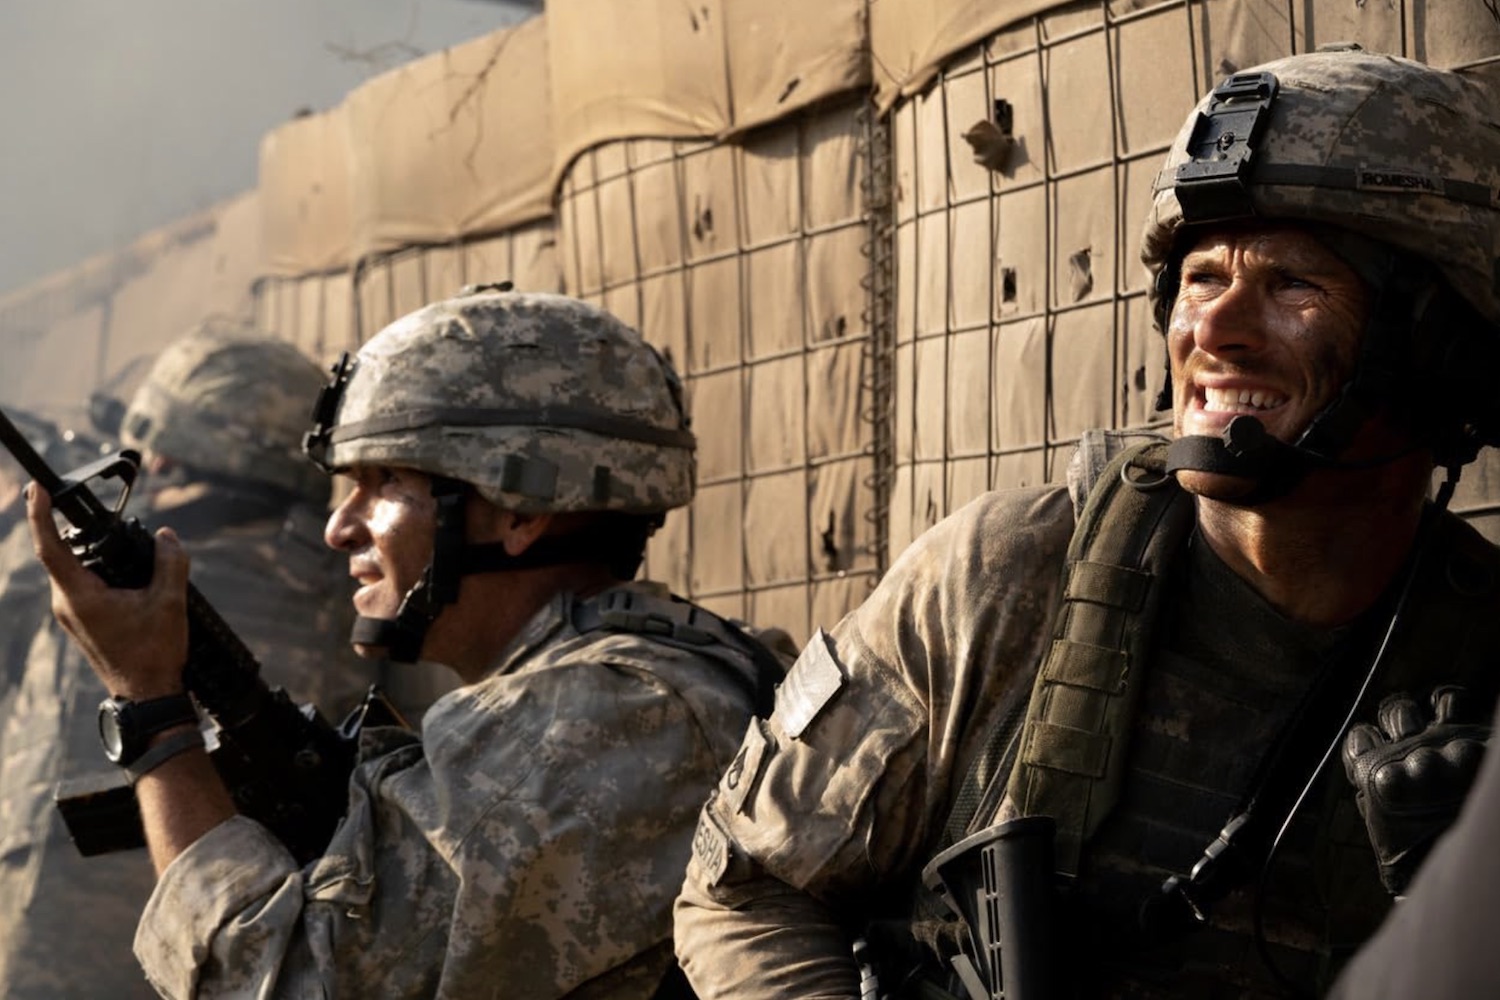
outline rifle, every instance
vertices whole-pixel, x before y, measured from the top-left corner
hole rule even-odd
[[[964,922],[969,933],[970,950],[954,956],[953,967],[972,1000],[1055,1000],[1064,995],[1055,894],[1053,845],[1056,823],[1048,816],[1015,818],[979,831],[938,854],[923,870],[924,883],[941,897]]]
[[[210,757],[240,812],[269,828],[302,864],[322,854],[347,806],[347,781],[354,764],[359,730],[365,725],[406,724],[377,686],[337,729],[311,706],[296,706],[283,689],[267,686],[252,653],[195,587],[187,585],[188,653],[183,678],[187,690],[215,726]],[[54,508],[71,526],[63,537],[83,564],[115,588],[142,588],[150,583],[154,564],[154,538],[136,518],[122,516],[142,460],[138,452],[125,448],[62,476],[52,470],[1,409],[0,442],[51,499]],[[56,801],[76,846],[85,857],[145,845],[134,788],[122,780],[83,779],[63,784]],[[92,480],[118,480],[123,491],[111,509],[88,486]]]

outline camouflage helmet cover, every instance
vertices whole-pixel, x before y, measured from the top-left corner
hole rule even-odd
[[[359,350],[331,423],[309,435],[309,449],[328,469],[363,464],[396,465],[472,483],[487,500],[508,509],[528,512],[610,510],[640,513],[659,512],[689,503],[695,487],[695,443],[682,406],[680,381],[670,365],[628,325],[592,305],[565,296],[468,289],[455,298],[439,301],[392,322]]]
[[[1478,80],[1397,57],[1347,50],[1310,53],[1277,60],[1237,74],[1234,80],[1262,72],[1274,74],[1280,86],[1263,132],[1250,152],[1248,195],[1255,216],[1333,226],[1430,260],[1463,298],[1491,323],[1500,322],[1500,205],[1496,198],[1500,174],[1500,132],[1492,93]],[[1143,233],[1141,256],[1154,278],[1182,247],[1177,245],[1185,214],[1176,189],[1178,168],[1189,162],[1193,129],[1215,99],[1212,93],[1201,100],[1174,141],[1156,185],[1154,203]]]
[[[301,433],[305,430],[307,413],[323,379],[318,367],[289,343],[273,340],[247,323],[213,316],[163,350],[132,399],[121,425],[122,442],[130,447],[148,449],[197,470],[271,485],[314,503],[327,503],[329,482],[300,452]]]

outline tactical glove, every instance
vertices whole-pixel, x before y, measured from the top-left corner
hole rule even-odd
[[[1433,843],[1456,818],[1475,775],[1490,734],[1489,726],[1473,722],[1466,690],[1447,684],[1431,692],[1432,718],[1406,693],[1389,696],[1377,708],[1378,725],[1356,724],[1346,736],[1342,754],[1346,774],[1356,789],[1356,800],[1378,860],[1382,882],[1390,893],[1400,896]]]

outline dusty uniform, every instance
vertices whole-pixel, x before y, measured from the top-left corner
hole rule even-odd
[[[46,623],[31,635],[23,676],[0,737],[0,992],[11,998],[154,996],[130,953],[131,936],[155,880],[144,850],[85,860],[77,854],[52,802],[59,780],[110,771],[99,744],[95,709],[105,693],[84,658],[46,611],[48,596],[43,575],[42,601],[28,621]],[[343,713],[372,680],[375,668],[355,659],[347,647],[348,583],[344,561],[321,545],[322,512],[306,506],[277,510],[217,488],[192,506],[167,514],[192,555],[192,579],[259,658],[269,684],[285,686],[297,701],[312,700],[330,714]]]
[[[1073,520],[1068,494],[1060,488],[989,494],[964,508],[913,543],[871,597],[828,636],[816,635],[782,685],[770,723],[750,728],[741,755],[704,811],[676,920],[677,950],[694,986],[703,997],[858,997],[859,990],[848,942],[870,916],[900,905],[939,842],[957,788],[996,720],[1031,693],[1031,677],[1052,639],[1053,609]],[[1085,848],[1072,955],[1089,956],[1086,995],[1128,997],[1254,997],[1278,995],[1257,957],[1250,929],[1253,889],[1230,895],[1216,911],[1213,926],[1157,953],[1132,937],[1135,911],[1167,875],[1188,871],[1247,789],[1262,754],[1341,635],[1299,628],[1266,606],[1196,539],[1177,557],[1131,740],[1120,802]],[[1327,956],[1359,940],[1384,907],[1376,867],[1347,788],[1325,806],[1318,795],[1283,857],[1268,903],[1272,945],[1289,974],[1327,981]],[[1477,549],[1494,572],[1494,550],[1454,521],[1442,544]]]
[[[140,924],[135,950],[150,978],[166,996],[549,997],[651,997],[670,961],[670,906],[679,888],[699,807],[730,758],[752,706],[749,654],[733,643],[674,647],[645,634],[578,629],[588,606],[561,594],[529,621],[485,680],[446,695],[427,712],[423,739],[390,730],[370,730],[350,786],[350,810],[323,857],[302,870],[261,826],[239,817],[218,826],[175,860],[165,873]],[[605,593],[660,594],[653,585],[636,582]]]

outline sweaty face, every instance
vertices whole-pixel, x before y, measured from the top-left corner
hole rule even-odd
[[[1174,431],[1179,435],[1219,435],[1234,417],[1251,413],[1279,440],[1294,442],[1317,413],[1332,401],[1354,368],[1369,309],[1368,291],[1354,270],[1316,238],[1298,228],[1267,226],[1211,232],[1198,240],[1183,258],[1180,289],[1171,314],[1167,340],[1174,390]]]
[[[355,466],[339,473],[353,488],[330,516],[325,529],[326,544],[349,555],[349,573],[360,585],[352,600],[359,615],[376,618],[394,618],[407,591],[417,582],[431,558],[435,533],[435,504],[428,475],[408,469],[379,466]],[[362,655],[371,651],[356,647]]]

